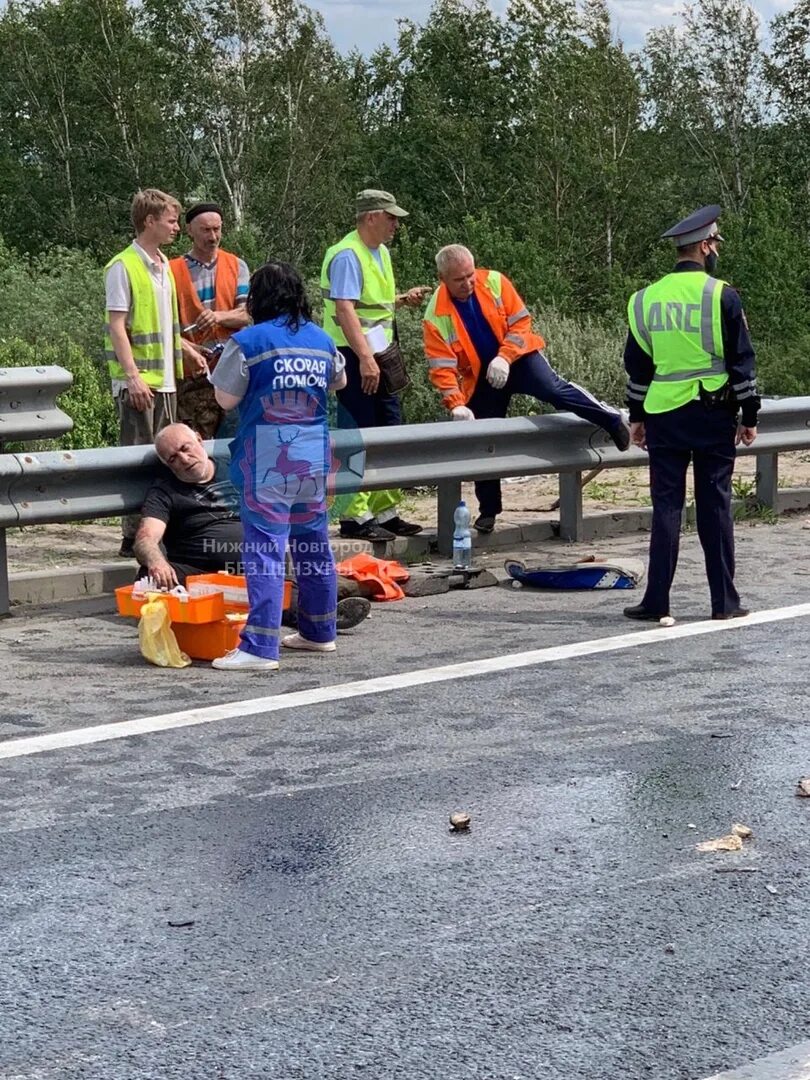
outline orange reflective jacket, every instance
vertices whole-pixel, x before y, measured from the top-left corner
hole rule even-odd
[[[472,396],[482,367],[482,362],[445,285],[441,284],[429,302],[423,323],[423,338],[430,379],[439,391],[448,410],[467,403]],[[475,275],[475,292],[483,313],[500,344],[498,354],[511,364],[522,355],[545,347],[544,339],[532,331],[529,312],[509,279],[498,271],[477,268]]]
[[[181,327],[194,324],[204,308],[192,281],[185,257],[181,256],[170,260],[170,267],[175,280]],[[238,283],[238,258],[233,254],[219,249],[217,257],[213,311],[224,311],[233,309],[236,305],[236,298]],[[188,339],[199,344],[215,339],[225,341],[231,337],[234,330],[218,325],[209,330],[199,331],[184,335]]]

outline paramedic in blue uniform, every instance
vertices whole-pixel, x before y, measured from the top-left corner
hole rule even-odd
[[[227,410],[239,407],[238,430],[230,445],[232,482],[240,493],[244,538],[242,556],[246,575],[250,609],[239,647],[212,663],[222,670],[270,671],[278,668],[279,646],[316,652],[334,651],[336,631],[336,572],[328,535],[326,488],[331,460],[327,415],[328,392],[345,387],[344,361],[328,335],[311,321],[311,312],[302,280],[291,265],[270,261],[252,275],[246,307],[255,324],[232,335],[211,377],[218,403]],[[287,541],[298,585],[298,633],[280,638]]]
[[[752,445],[756,437],[759,405],[755,372],[755,356],[740,298],[729,285],[713,276],[723,240],[718,230],[719,205],[703,207],[662,235],[676,243],[677,261],[673,271],[631,297],[628,306],[629,331],[624,355],[632,442],[648,452],[653,512],[647,589],[641,603],[623,611],[630,619],[657,620],[670,614],[670,590],[677,564],[687,468],[691,460],[693,466],[697,529],[705,560],[713,620],[747,616],[734,584],[735,567],[731,488],[736,444]]]

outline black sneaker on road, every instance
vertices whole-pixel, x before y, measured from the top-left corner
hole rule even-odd
[[[336,627],[337,631],[341,632],[352,629],[368,617],[372,603],[364,597],[355,597],[347,597],[338,601]]]
[[[712,613],[712,620],[726,620],[744,617],[750,614],[750,609],[739,607],[732,611],[723,613]]]
[[[479,534],[491,534],[495,528],[496,518],[492,516],[479,515],[473,524],[473,526]]]
[[[637,605],[624,608],[623,613],[625,617],[635,620],[658,622],[661,618],[668,617],[669,612],[659,613],[655,613],[645,608],[641,603]]]
[[[388,530],[398,537],[406,537],[415,535],[421,532],[423,527],[415,523],[407,522],[399,516],[386,520],[382,527]]]
[[[382,526],[374,518],[368,521],[360,523],[350,520],[340,521],[340,537],[347,539],[357,539],[372,542],[387,542],[395,539],[395,534]]]

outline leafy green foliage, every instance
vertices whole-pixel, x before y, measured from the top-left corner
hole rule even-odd
[[[35,345],[17,338],[0,341],[0,368],[28,367],[58,365],[73,373],[73,386],[59,398],[58,406],[74,420],[74,426],[72,431],[55,440],[41,443],[50,448],[75,449],[108,446],[117,441],[117,419],[108,379],[78,345],[63,335],[52,343]],[[12,444],[5,449],[15,449]]]
[[[140,186],[159,186],[181,199],[216,198],[225,208],[226,245],[255,266],[269,256],[289,258],[314,282],[326,246],[353,225],[353,194],[364,185],[391,189],[411,213],[393,248],[399,287],[435,283],[434,253],[445,242],[467,243],[480,263],[507,272],[532,311],[559,372],[617,405],[623,398],[621,355],[628,293],[669,269],[673,252],[657,238],[672,222],[702,203],[722,202],[725,244],[720,271],[741,292],[759,354],[763,387],[768,394],[810,393],[810,295],[810,0],[800,0],[775,18],[766,34],[748,0],[694,0],[678,20],[651,33],[642,49],[630,53],[616,35],[605,0],[510,0],[502,16],[485,0],[436,0],[424,23],[401,20],[396,42],[368,56],[337,54],[319,15],[300,0],[15,0],[0,9],[0,272],[0,354],[4,363],[21,356],[58,356],[76,372],[77,444],[113,438],[112,404],[101,360],[102,265],[129,240],[129,197]],[[405,312],[399,322],[413,380],[403,405],[411,422],[445,416],[423,363],[418,316]],[[517,400],[514,408],[534,410],[537,403]]]

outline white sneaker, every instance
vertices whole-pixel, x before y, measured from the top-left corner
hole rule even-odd
[[[335,651],[336,647],[335,641],[325,642],[314,642],[303,637],[298,633],[282,637],[281,642],[282,646],[293,649],[315,652],[323,652],[323,653]]]
[[[212,660],[212,667],[220,670],[257,671],[277,671],[280,665],[278,661],[253,654],[239,648],[235,648],[222,657]]]

